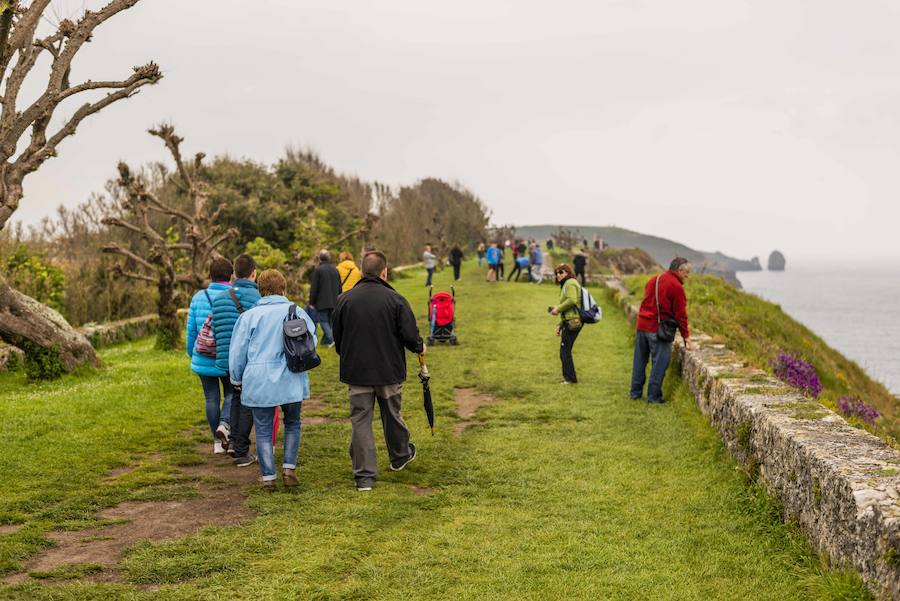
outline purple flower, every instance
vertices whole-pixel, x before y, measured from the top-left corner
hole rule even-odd
[[[856,417],[870,425],[874,425],[879,415],[878,411],[873,407],[867,404],[862,400],[857,397],[851,396],[841,396],[837,402],[837,407],[842,414],[849,417]]]
[[[799,389],[813,398],[817,398],[823,389],[821,382],[814,367],[799,357],[782,351],[773,362],[772,366],[776,376],[789,385]]]

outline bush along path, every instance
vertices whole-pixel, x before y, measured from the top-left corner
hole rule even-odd
[[[0,374],[0,523],[0,568],[4,575],[27,574],[0,586],[1,599],[477,599],[864,599],[868,596],[856,575],[826,568],[794,528],[781,524],[778,508],[761,493],[730,458],[677,377],[667,379],[667,406],[651,406],[628,399],[632,344],[631,328],[619,310],[604,301],[605,320],[581,333],[574,354],[581,384],[562,387],[553,319],[545,311],[559,296],[555,286],[485,281],[483,272],[467,262],[457,289],[459,346],[431,348],[428,359],[437,414],[436,436],[429,436],[412,359],[403,408],[418,448],[418,458],[401,472],[391,472],[380,446],[380,479],[372,493],[356,493],[346,452],[349,435],[345,386],[337,382],[337,358],[325,348],[323,365],[312,374],[316,419],[304,418],[297,492],[263,495],[254,484],[225,483],[243,489],[247,513],[227,513],[203,530],[169,539],[135,542],[112,569],[79,563],[27,577],[28,568],[62,531],[90,529],[99,540],[107,523],[121,521],[123,503],[196,499],[205,486],[222,486],[222,480],[195,467],[211,463],[211,443],[203,439],[203,403],[199,385],[181,354],[154,351],[149,339],[103,350],[104,370],[66,376],[56,383],[31,385],[20,374]],[[396,282],[425,325],[425,277],[415,269]],[[448,271],[437,274],[435,290],[450,288]]]

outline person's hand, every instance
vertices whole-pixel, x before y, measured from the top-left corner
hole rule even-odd
[[[685,346],[687,350],[694,351],[698,349],[699,348],[697,344],[693,340],[689,339],[685,341]]]
[[[552,306],[550,313],[553,315],[558,315],[559,313],[559,308],[558,306],[554,306],[553,308]]]
[[[557,326],[556,331],[555,329],[555,334],[557,337],[561,336],[561,326]]]

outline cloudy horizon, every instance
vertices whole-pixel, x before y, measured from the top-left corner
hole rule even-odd
[[[352,2],[267,0],[252,7],[230,0],[145,0],[101,27],[74,66],[73,79],[123,77],[136,65],[156,59],[166,76],[160,83],[86,121],[52,161],[25,181],[26,196],[12,220],[33,224],[62,204],[75,205],[102,188],[121,158],[135,165],[166,158],[161,146],[144,131],[160,121],[173,121],[185,139],[185,151],[233,155],[271,164],[289,145],[312,148],[337,170],[397,186],[430,176],[463,183],[490,206],[496,223],[614,225],[743,258],[766,257],[775,247],[791,257],[900,258],[900,238],[894,236],[900,180],[893,175],[900,149],[900,86],[895,77],[900,59],[900,10],[883,1],[852,5],[831,0],[782,3],[727,0],[568,2],[553,6],[531,1],[459,2],[450,7],[427,1]],[[100,2],[55,0],[61,18]]]

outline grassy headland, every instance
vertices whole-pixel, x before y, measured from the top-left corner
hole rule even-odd
[[[459,347],[435,347],[428,353],[438,420],[436,436],[428,435],[412,363],[403,408],[420,456],[403,472],[390,472],[380,446],[381,479],[371,494],[354,490],[347,453],[350,426],[344,421],[304,426],[299,462],[300,490],[267,495],[251,487],[248,502],[258,517],[242,526],[226,523],[183,538],[131,547],[118,567],[119,582],[90,582],[92,567],[67,570],[68,582],[45,577],[18,584],[0,584],[0,598],[29,600],[192,599],[686,599],[868,599],[858,576],[829,569],[811,553],[799,531],[782,523],[776,506],[745,478],[678,379],[668,378],[665,407],[628,399],[633,330],[619,310],[603,299],[605,319],[582,332],[574,352],[581,384],[562,387],[557,343],[546,307],[559,298],[556,286],[483,282],[483,272],[468,261],[457,289]],[[4,523],[21,525],[19,531],[0,533],[0,570],[15,573],[46,545],[47,532],[96,524],[96,512],[126,499],[164,500],[192,494],[176,467],[198,461],[209,451],[201,391],[183,353],[153,352],[150,340],[103,350],[104,371],[70,376],[50,384],[30,385],[19,375],[0,375],[0,516]],[[311,375],[313,392],[333,419],[347,415],[346,388],[337,381],[337,358],[326,350],[322,366]],[[502,401],[478,410],[479,424],[455,437],[454,388],[474,387]],[[424,323],[426,293],[420,269],[396,282]],[[436,275],[436,289],[450,288],[446,270]],[[124,474],[110,471],[129,464],[137,469]]]

